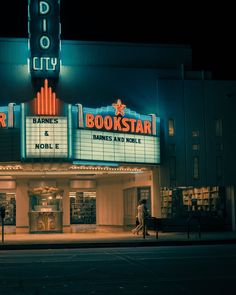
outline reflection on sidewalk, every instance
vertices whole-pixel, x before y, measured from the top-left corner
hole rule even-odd
[[[99,243],[100,242],[118,243],[121,242],[141,242],[145,241],[146,243],[167,241],[171,242],[178,241],[196,241],[203,240],[201,241],[228,240],[236,240],[236,232],[203,232],[200,240],[198,232],[190,233],[189,240],[186,232],[159,232],[157,240],[155,231],[150,231],[150,236],[147,236],[144,240],[142,235],[134,235],[129,231],[125,231],[123,232],[104,232],[82,233],[40,234],[5,234],[5,240],[4,244],[38,244],[42,243],[47,244],[59,244],[61,243],[66,244],[70,243],[95,242]]]

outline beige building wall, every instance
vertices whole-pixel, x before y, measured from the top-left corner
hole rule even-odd
[[[122,177],[118,176],[112,177],[102,178],[97,180],[97,189],[96,193],[97,207],[97,225],[123,225],[123,184]]]
[[[29,202],[28,189],[29,191],[28,183],[28,179],[20,179],[15,183],[17,183],[16,188],[16,233],[28,233],[29,231],[29,220],[28,216],[29,208]]]
[[[161,204],[160,185],[160,167],[157,167],[153,169],[152,174],[152,185],[151,196],[152,212],[152,216],[157,218],[161,218]]]
[[[70,200],[69,195],[70,189],[69,184],[69,180],[65,179],[61,179],[57,181],[57,187],[64,190],[63,195],[62,204],[63,212],[63,232],[70,232]]]

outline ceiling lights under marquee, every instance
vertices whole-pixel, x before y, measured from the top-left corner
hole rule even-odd
[[[61,176],[66,176],[64,175],[71,176],[83,175],[85,176],[92,173],[93,175],[122,174],[139,174],[147,172],[152,170],[152,166],[136,166],[129,165],[114,167],[109,166],[89,165],[76,165],[69,163],[24,163],[12,165],[6,164],[0,166],[0,175],[25,176],[45,176],[49,175],[54,176],[56,175]]]
[[[69,167],[69,171],[70,170],[81,172],[90,172],[92,171],[95,175],[96,173],[98,174],[106,172],[108,172],[112,174],[133,174],[142,173],[150,170],[150,168],[142,167],[122,166],[118,167],[114,167],[104,166],[106,167],[100,166],[93,166],[77,165],[73,165]]]
[[[17,165],[11,164],[13,165],[8,164],[6,165],[0,165],[0,171],[18,171],[23,169],[21,165],[15,164]]]

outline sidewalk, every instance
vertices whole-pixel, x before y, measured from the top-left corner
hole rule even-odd
[[[2,237],[0,234],[0,250],[12,250],[35,249],[50,249],[73,248],[84,248],[119,247],[130,247],[153,246],[173,246],[196,245],[236,243],[236,232],[203,232],[200,239],[197,233],[191,233],[188,239],[187,233],[179,232],[159,232],[157,240],[155,232],[150,232],[151,235],[144,239],[142,235],[134,235],[130,232],[125,231],[123,232],[104,232],[82,233],[43,234],[6,234],[4,237],[4,243],[2,243]]]

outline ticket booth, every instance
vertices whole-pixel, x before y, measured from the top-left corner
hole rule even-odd
[[[36,188],[30,191],[29,192],[30,211],[29,212],[29,221],[30,233],[51,233],[55,232],[57,233],[63,231],[63,218],[62,203],[63,191],[57,188],[51,187],[45,187],[43,188]]]

